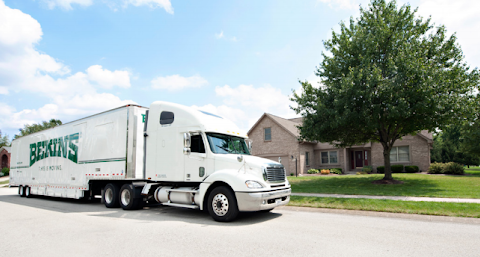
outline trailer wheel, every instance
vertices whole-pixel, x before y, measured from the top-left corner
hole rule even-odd
[[[143,202],[140,194],[141,190],[142,189],[138,190],[131,184],[125,184],[121,187],[119,196],[120,200],[120,206],[125,210],[133,210],[138,209],[142,206],[141,205]]]
[[[216,188],[214,188],[208,197],[208,209],[209,213],[214,220],[222,222],[226,222],[231,221],[235,219],[239,212],[235,195],[230,188],[224,186],[220,186]]]
[[[21,185],[20,185],[18,189],[18,193],[21,197],[25,197],[25,187]]]
[[[31,188],[27,186],[26,188],[25,186],[25,195],[27,198],[31,198],[32,196],[31,192]]]
[[[119,186],[115,184],[110,183],[106,185],[104,189],[103,198],[104,203],[107,208],[115,208],[119,207],[119,197],[118,199],[119,193]]]

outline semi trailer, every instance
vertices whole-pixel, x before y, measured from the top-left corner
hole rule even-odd
[[[133,105],[127,105],[12,140],[10,186],[18,186],[18,194],[23,197],[30,197],[36,195],[80,199],[91,199],[99,195],[107,208],[115,208],[120,207],[125,210],[141,209],[147,203],[157,202],[163,205],[203,210],[207,210],[215,221],[232,221],[242,211],[268,211],[289,202],[291,191],[284,167],[281,163],[250,155],[251,144],[246,134],[242,133],[235,124],[220,116],[178,104],[159,101],[152,103],[149,108]]]

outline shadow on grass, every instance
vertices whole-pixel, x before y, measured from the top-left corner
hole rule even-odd
[[[394,174],[393,177],[398,180],[404,181],[404,184],[386,185],[378,185],[372,184],[372,181],[382,179],[384,175],[361,175],[326,177],[311,177],[298,179],[293,179],[290,181],[292,185],[292,192],[297,193],[317,193],[340,194],[367,195],[414,196],[437,196],[446,190],[439,187],[435,181],[414,176],[399,176]]]

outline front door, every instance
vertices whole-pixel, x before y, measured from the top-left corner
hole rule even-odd
[[[356,167],[363,167],[363,151],[355,151],[355,161]]]

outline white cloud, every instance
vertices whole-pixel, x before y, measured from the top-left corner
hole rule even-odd
[[[220,39],[224,37],[223,31],[219,32],[221,33],[215,34],[215,37],[218,39]]]
[[[72,4],[76,4],[82,6],[89,6],[93,4],[93,1],[91,0],[44,0],[47,4],[50,9],[54,9],[57,5],[58,6],[66,10],[72,10]]]
[[[361,2],[365,2],[366,1],[352,0],[318,0],[318,2],[321,2],[326,4],[330,7],[344,9],[358,9]]]
[[[36,109],[18,109],[4,103],[0,103],[0,119],[1,129],[18,129],[25,125],[55,118],[67,121],[110,109],[129,103],[136,103],[129,100],[122,100],[118,97],[109,93],[97,93],[97,86],[108,89],[116,86],[125,88],[130,86],[130,75],[128,71],[110,71],[99,65],[93,65],[84,72],[78,72],[72,75],[67,67],[47,54],[38,52],[34,46],[41,40],[42,32],[40,24],[30,16],[20,11],[8,7],[0,0],[0,94],[7,94],[11,92],[36,93],[48,99],[48,103]]]
[[[87,69],[88,80],[98,83],[99,86],[103,88],[110,89],[115,86],[126,88],[130,88],[130,75],[128,71],[123,71],[117,70],[113,72],[105,69],[102,69],[102,65],[93,65]]]
[[[166,13],[174,14],[174,11],[172,6],[170,0],[125,0],[124,2],[126,7],[130,4],[137,7],[140,6],[147,6],[151,8],[157,8],[157,7],[165,9]]]
[[[197,88],[208,84],[208,81],[201,77],[197,75],[189,77],[183,77],[179,75],[170,75],[172,76],[158,77],[152,80],[151,83],[153,89],[164,89],[170,91],[176,91],[181,90],[187,88]]]
[[[217,114],[235,122],[243,130],[248,131],[253,124],[260,118],[262,114],[266,112],[285,118],[292,118],[298,116],[288,107],[294,103],[289,100],[289,94],[283,94],[280,89],[275,88],[270,85],[266,85],[262,87],[255,87],[252,85],[241,85],[235,88],[226,85],[222,87],[216,87],[215,91],[217,96],[223,98],[223,105],[218,106],[208,105],[200,107],[198,108],[200,109]]]

